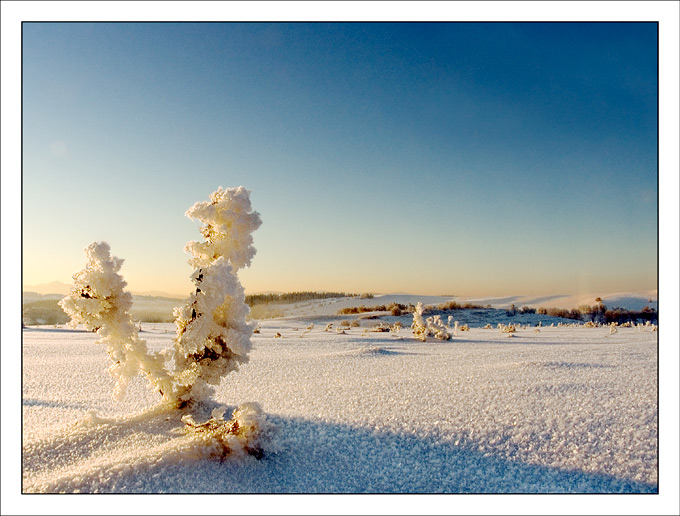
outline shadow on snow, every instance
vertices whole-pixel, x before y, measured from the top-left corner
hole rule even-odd
[[[474,440],[468,440],[460,445],[412,436],[339,424],[315,422],[298,418],[287,418],[270,415],[269,419],[277,425],[275,441],[278,452],[270,452],[260,461],[250,457],[219,462],[215,460],[181,461],[159,468],[152,464],[142,470],[130,472],[123,478],[110,478],[106,485],[95,486],[98,492],[191,493],[547,493],[657,493],[657,485],[603,474],[562,470],[546,466],[517,462],[477,451]]]
[[[66,403],[57,401],[43,400],[27,398],[22,400],[22,406],[33,407],[55,408],[72,409],[86,410],[89,406],[85,404],[75,403]]]

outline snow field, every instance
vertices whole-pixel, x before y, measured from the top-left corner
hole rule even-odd
[[[355,327],[342,334],[324,331],[325,324],[318,323],[306,334],[309,321],[281,320],[262,321],[260,333],[254,335],[250,362],[226,377],[216,392],[216,400],[232,408],[246,401],[257,401],[277,428],[264,458],[234,457],[221,462],[210,458],[210,444],[178,431],[179,417],[154,406],[159,400],[140,377],[133,381],[122,404],[110,399],[114,381],[106,373],[108,358],[92,333],[37,329],[24,330],[23,399],[24,443],[24,491],[73,492],[290,492],[303,493],[376,492],[479,493],[584,492],[655,492],[657,488],[657,331],[623,327],[614,335],[605,328],[562,327],[520,330],[511,338],[495,329],[472,328],[447,342],[414,340],[406,327],[396,336]],[[153,351],[169,347],[175,330],[172,324],[144,324],[141,336]]]

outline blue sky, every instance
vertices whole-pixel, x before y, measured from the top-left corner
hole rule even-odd
[[[186,294],[191,288],[184,243],[200,238],[197,223],[183,217],[186,209],[219,187],[246,186],[264,224],[253,236],[259,253],[241,277],[246,290],[332,290],[467,295],[604,293],[657,288],[657,24],[648,23],[609,23],[183,24],[23,24],[23,282],[28,285],[58,281],[67,282],[84,264],[83,248],[95,240],[108,240],[114,254],[127,260],[122,270],[131,290]]]

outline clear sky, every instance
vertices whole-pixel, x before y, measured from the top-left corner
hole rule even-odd
[[[657,31],[656,23],[198,23],[24,23],[23,28],[23,154],[22,193],[23,283],[29,285],[59,281],[66,283],[85,265],[84,246],[104,239],[125,262],[122,272],[132,291],[160,291],[184,295],[192,289],[185,242],[201,239],[199,223],[185,218],[184,211],[219,187],[246,186],[264,224],[253,234],[257,253],[250,268],[239,274],[247,291],[336,290],[351,292],[401,292],[465,296],[600,293],[652,289],[657,287]]]

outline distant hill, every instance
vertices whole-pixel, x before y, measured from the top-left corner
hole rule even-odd
[[[70,291],[71,285],[56,281],[50,283],[35,285],[23,285],[22,289],[24,293],[24,296],[29,293],[44,295],[54,294],[67,295]]]
[[[525,306],[538,309],[543,308],[576,309],[584,305],[594,306],[596,297],[601,298],[608,309],[621,309],[640,312],[645,306],[658,311],[658,296],[656,290],[607,294],[598,293],[574,295],[489,297],[425,296],[404,293],[376,294],[370,299],[359,297],[343,297],[295,302],[275,303],[270,307],[270,313],[260,308],[253,316],[257,318],[303,316],[335,316],[341,308],[368,306],[395,303],[410,305],[421,301],[426,305],[435,305],[452,300],[462,304],[469,303],[497,309],[508,309],[513,305],[518,309]],[[69,293],[71,286],[60,282],[38,285],[25,285],[22,300],[25,314],[31,317],[25,317],[29,324],[34,324],[38,321],[61,321],[64,312],[57,305],[57,301]],[[135,319],[150,322],[172,322],[174,318],[172,314],[173,308],[181,305],[184,297],[160,291],[148,291],[146,292],[133,292],[133,303],[132,314]],[[279,298],[280,292],[262,293],[254,294],[254,297],[266,297],[270,293]]]
[[[657,290],[626,292],[605,294],[601,293],[591,293],[574,295],[532,296],[512,296],[501,298],[486,298],[482,299],[474,298],[464,300],[484,305],[489,304],[496,308],[509,308],[513,303],[516,307],[527,306],[533,307],[575,309],[583,305],[594,305],[597,297],[601,298],[604,304],[609,308],[622,308],[628,310],[641,310],[645,305],[658,311],[658,293]]]
[[[69,294],[72,285],[56,281],[50,283],[34,285],[23,285],[23,295],[25,299],[32,296],[35,297],[39,295],[44,296],[60,295],[63,296]],[[186,296],[160,291],[142,291],[144,292],[130,291],[135,296],[140,296],[157,297],[171,299],[182,299]]]
[[[348,298],[341,298],[317,301],[311,301],[279,306],[281,315],[285,317],[296,316],[329,316],[337,313],[341,309],[351,307],[385,305],[392,303],[411,305],[421,302],[426,306],[432,306],[452,300],[462,304],[468,303],[496,309],[507,310],[513,305],[518,309],[524,306],[535,308],[547,308],[576,309],[584,305],[595,305],[595,299],[600,297],[607,308],[611,309],[618,308],[634,311],[641,311],[645,306],[658,311],[657,290],[636,292],[627,292],[611,294],[589,294],[573,295],[535,296],[476,297],[434,296],[417,295],[401,293],[396,294],[376,294],[372,299]]]

